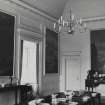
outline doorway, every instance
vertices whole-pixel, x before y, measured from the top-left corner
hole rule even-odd
[[[81,88],[81,58],[80,54],[76,55],[74,54],[70,54],[72,55],[68,55],[64,56],[64,60],[65,64],[64,63],[65,67],[64,66],[65,69],[65,90],[80,90]]]

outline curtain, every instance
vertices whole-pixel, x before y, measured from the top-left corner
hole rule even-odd
[[[32,88],[34,92],[33,91],[33,95],[35,91],[36,94],[37,90],[37,86],[38,88],[37,81],[37,42],[33,42],[24,40],[23,42],[23,46],[22,49],[23,47],[22,52],[22,63],[21,70],[22,68],[21,75],[21,79],[20,83],[23,84],[27,84],[32,85]]]

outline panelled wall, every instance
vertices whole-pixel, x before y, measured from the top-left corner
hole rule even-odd
[[[62,31],[60,39],[60,61],[61,67],[60,84],[60,90],[62,91],[66,89],[65,84],[67,82],[66,79],[66,71],[67,67],[65,67],[65,61],[67,61],[63,58],[66,56],[68,56],[68,57],[74,54],[74,55],[78,55],[78,52],[80,52],[81,60],[80,65],[81,65],[80,69],[81,69],[79,73],[80,75],[80,86],[78,86],[78,90],[83,89],[84,91],[85,87],[85,81],[87,74],[88,70],[92,69],[91,68],[91,61],[90,44],[90,30],[104,29],[105,27],[105,18],[101,20],[100,17],[97,20],[96,17],[99,16],[104,16],[104,12],[96,12],[99,11],[103,11],[104,4],[103,0],[102,0],[99,2],[96,0],[95,3],[94,2],[94,0],[90,1],[87,1],[81,0],[74,2],[76,1],[69,0],[67,4],[63,13],[63,17],[66,19],[70,18],[69,17],[69,15],[68,15],[71,8],[72,8],[72,12],[78,17],[80,17],[90,19],[87,23],[86,21],[87,29],[85,32],[79,32],[78,28],[73,35],[70,35]],[[97,8],[97,6],[99,3],[100,9]],[[88,17],[94,17],[92,18],[86,18]],[[86,5],[89,3],[90,3],[90,5]],[[70,70],[71,68],[69,67],[68,69]],[[72,85],[74,83],[71,83],[71,87]],[[73,78],[74,78],[74,76],[70,77]],[[94,6],[92,5],[94,4]],[[77,70],[79,70],[78,68]],[[100,6],[101,5],[103,6]],[[77,72],[78,74],[78,71]]]
[[[43,71],[44,67],[43,69],[44,66],[41,67],[39,73],[40,71],[40,80],[41,86],[40,90],[44,95],[49,94],[53,92],[58,92],[60,88],[60,91],[64,91],[66,89],[65,84],[66,75],[65,74],[65,67],[64,56],[71,56],[72,54],[76,55],[80,54],[81,60],[81,68],[80,77],[81,75],[80,84],[80,88],[78,89],[84,89],[85,87],[85,81],[84,81],[87,75],[87,72],[90,68],[91,67],[90,62],[90,30],[94,29],[105,28],[105,21],[96,21],[92,22],[88,22],[87,24],[88,30],[85,30],[87,31],[83,33],[79,33],[78,29],[73,36],[68,35],[64,33],[61,34],[60,39],[60,73],[57,75],[44,75]],[[13,14],[16,15],[17,19],[16,34],[16,55],[15,70],[15,74],[18,79],[19,77],[19,46],[20,40],[19,42],[20,36],[21,35],[35,35],[43,40],[45,38],[43,26],[46,26],[52,29],[52,25],[51,27],[52,22],[47,18],[41,16],[36,13],[26,9],[27,8],[24,8],[19,5],[15,4],[12,2],[9,1],[16,1],[14,0],[0,0],[0,9]],[[2,105],[13,105],[14,103],[14,94],[12,91],[8,91],[10,92],[7,92],[0,94],[0,103],[2,103]],[[0,76],[0,83],[5,83],[9,81],[9,79],[7,78],[1,78]],[[69,2],[67,8],[70,9],[69,4],[72,4],[70,3]],[[45,55],[44,52],[44,45],[43,48],[43,56]],[[45,62],[43,61],[42,61],[43,64]],[[59,81],[59,77],[60,75],[60,79]],[[79,13],[77,12],[76,12],[77,14]],[[40,29],[41,27],[42,31]],[[17,1],[19,0],[15,0]],[[77,5],[76,7],[78,7]],[[44,58],[42,59],[44,60]],[[68,83],[68,81],[66,82]],[[66,85],[68,86],[70,85]]]
[[[15,0],[13,0],[0,0],[0,10],[2,10],[8,13],[10,13],[14,15],[16,15],[16,28],[15,32],[16,38],[16,43],[15,47],[16,49],[15,53],[16,51],[15,57],[16,55],[15,64],[15,70],[14,70],[16,78],[19,79],[19,70],[20,72],[19,65],[19,60],[20,54],[19,56],[20,50],[20,36],[29,36],[31,37],[35,35],[35,37],[40,38],[42,40],[42,44],[45,37],[44,36],[44,27],[49,27],[50,29],[52,28],[51,23],[52,25],[52,21],[44,16],[39,15],[33,11],[29,11],[31,10],[23,7],[24,6],[18,5],[17,6],[18,1],[19,0],[16,0],[17,3],[12,2],[10,2]],[[47,94],[52,92],[60,90],[58,85],[59,83],[59,79],[58,75],[53,76],[49,76],[43,75],[43,67],[44,61],[43,61],[39,64],[41,65],[39,73],[40,77],[39,79],[40,83],[40,90],[43,94]],[[6,92],[0,93],[0,103],[2,103],[2,105],[14,105],[15,101],[14,93],[13,91],[10,91]],[[0,83],[7,83],[9,82],[9,78],[4,77],[0,77]],[[43,47],[43,57],[44,55],[44,45]],[[52,87],[52,82],[53,84],[53,90]],[[15,82],[15,79],[14,80]]]

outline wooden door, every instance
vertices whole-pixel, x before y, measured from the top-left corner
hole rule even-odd
[[[69,55],[65,57],[65,89],[68,90],[79,90],[81,87],[81,62],[80,55]]]

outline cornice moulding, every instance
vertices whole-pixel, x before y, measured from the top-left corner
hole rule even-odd
[[[49,20],[53,22],[57,22],[58,20],[55,18],[43,12],[42,11],[35,8],[33,6],[31,7],[32,6],[27,4],[21,0],[6,0],[4,1],[8,1],[26,10],[30,11],[35,14],[37,14],[43,17],[48,19]],[[105,16],[95,16],[97,17],[93,17],[83,18],[82,21],[85,22],[92,22],[101,21],[105,21]]]
[[[35,14],[37,14],[49,20],[54,22],[58,20],[57,19],[53,17],[52,17],[45,13],[33,7],[32,7],[29,5],[25,3],[21,0],[6,0],[22,8],[31,12]]]
[[[105,16],[98,16],[96,17],[83,18],[83,20],[82,18],[83,22],[94,22],[101,21],[105,21]]]

